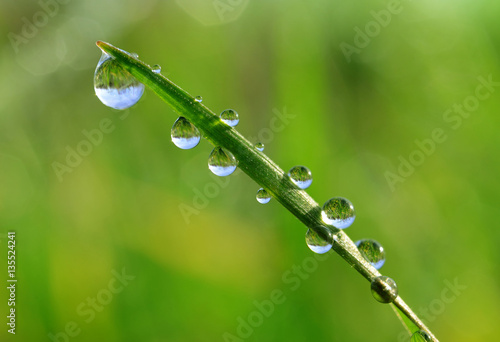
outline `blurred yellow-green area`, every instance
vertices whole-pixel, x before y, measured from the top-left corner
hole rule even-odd
[[[345,231],[354,241],[369,237],[383,244],[388,259],[380,272],[395,279],[401,295],[441,341],[492,341],[498,339],[500,310],[499,193],[500,104],[499,21],[500,2],[482,0],[404,1],[205,0],[83,1],[57,0],[26,1],[2,0],[0,7],[1,50],[0,63],[0,341],[291,341],[410,341],[390,306],[377,303],[371,296],[369,283],[332,251],[319,261],[304,243],[305,227],[274,200],[263,206],[254,199],[259,186],[242,172],[218,179],[206,168],[211,146],[205,139],[194,150],[180,150],[170,142],[170,129],[177,115],[148,89],[137,105],[121,112],[102,105],[93,91],[93,73],[101,53],[94,43],[99,39],[131,52],[150,65],[161,64],[163,74],[193,95],[202,95],[204,104],[217,113],[230,107],[241,115],[237,129],[254,143],[263,141],[266,153],[286,171],[294,165],[306,165],[315,177],[308,191],[320,205],[333,196],[350,198],[356,209],[356,222]],[[8,234],[16,232],[16,335],[9,334]]]

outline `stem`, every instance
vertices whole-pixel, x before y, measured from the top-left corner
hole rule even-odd
[[[130,55],[126,52],[102,41],[98,41],[97,46],[104,52],[115,58],[118,63],[140,81],[151,89],[180,115],[185,117],[200,130],[204,136],[216,146],[220,146],[230,151],[238,161],[238,166],[258,184],[264,188],[280,203],[306,226],[316,231],[318,226],[326,226],[321,219],[321,208],[305,191],[298,188],[289,178],[279,166],[263,153],[259,151],[245,138],[236,130],[222,122],[217,115],[201,103],[195,101],[194,97],[162,75],[153,72],[150,66]],[[370,282],[382,274],[364,259],[353,242],[342,230],[329,226],[334,234],[333,249]],[[399,296],[392,302],[413,324],[430,334],[434,341],[438,341],[430,331],[412,310],[405,303]]]

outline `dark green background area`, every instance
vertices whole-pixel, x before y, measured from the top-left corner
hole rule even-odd
[[[0,6],[0,277],[0,341],[50,341],[49,335],[70,330],[68,341],[222,341],[225,333],[237,335],[239,321],[257,317],[255,302],[266,304],[274,290],[282,291],[285,298],[243,341],[399,341],[404,329],[390,308],[373,300],[369,284],[333,252],[325,261],[316,261],[304,242],[305,227],[274,200],[263,206],[254,199],[258,186],[241,172],[219,180],[206,167],[212,146],[204,140],[194,150],[182,151],[170,142],[170,129],[177,116],[148,89],[138,104],[124,112],[103,106],[93,92],[93,73],[101,53],[94,43],[100,39],[139,55],[145,63],[162,65],[162,73],[193,95],[203,95],[203,103],[216,112],[233,107],[240,115],[239,132],[266,142],[265,152],[285,170],[295,165],[307,165],[315,178],[308,192],[321,204],[333,196],[344,196],[353,202],[358,216],[346,233],[354,240],[372,237],[386,248],[387,260],[381,272],[397,280],[402,297],[425,319],[440,341],[493,341],[499,336],[500,299],[499,204],[500,87],[481,88],[482,101],[475,97],[482,78],[500,82],[498,4],[491,1],[403,1],[381,26],[374,19],[390,12],[386,1],[220,0],[71,1],[67,3],[3,0]],[[7,230],[17,234],[17,336],[7,334]],[[98,129],[103,120],[110,120],[113,127],[74,168],[58,177],[52,164],[66,163],[67,153],[87,139],[84,132]],[[292,115],[282,127],[273,124],[278,112]],[[445,141],[429,144],[435,130],[441,130]],[[348,43],[357,49],[348,59],[341,50]],[[302,279],[293,273],[299,267],[306,270]],[[22,28],[36,20],[35,32]],[[391,186],[387,175],[402,177]],[[456,105],[472,108],[459,115]],[[115,278],[124,271],[130,280]],[[87,301],[98,298],[94,309]],[[449,289],[455,281],[463,288]],[[427,144],[427,155],[418,145]]]

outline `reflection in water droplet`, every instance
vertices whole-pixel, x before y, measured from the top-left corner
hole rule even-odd
[[[220,147],[215,147],[212,151],[209,156],[208,163],[209,168],[215,175],[220,176],[227,176],[233,173],[237,166],[237,161],[233,154],[225,150]]]
[[[391,303],[397,298],[398,294],[398,288],[394,280],[386,276],[379,276],[374,279],[371,283],[371,291],[374,298],[378,301],[382,303]]]
[[[377,269],[379,269],[384,265],[385,261],[385,251],[382,245],[376,241],[371,239],[365,239],[354,242],[355,243],[363,257],[373,266]]]
[[[195,98],[195,102],[196,101],[200,103],[202,102],[202,96],[196,96]]]
[[[351,202],[345,198],[339,197],[334,197],[324,203],[322,210],[322,218],[325,223],[332,225],[340,229],[344,229],[350,226],[354,221],[355,217],[355,213],[354,208]]]
[[[161,72],[161,66],[159,64],[155,64],[152,68],[152,70],[153,72],[158,74],[159,73]]]
[[[198,129],[186,119],[183,117],[179,117],[175,122],[171,130],[171,138],[173,143],[178,147],[182,149],[190,149],[198,145],[201,139],[201,135]]]
[[[311,184],[313,180],[311,172],[307,167],[303,166],[294,166],[289,170],[288,175],[290,178],[299,188],[304,189],[308,188]]]
[[[257,193],[256,196],[257,201],[262,204],[267,204],[271,200],[271,196],[269,194],[264,188],[260,188]]]
[[[261,152],[265,151],[264,150],[264,144],[260,142],[259,142],[255,144],[255,148]]]
[[[413,334],[411,338],[411,342],[430,342],[432,339],[430,335],[426,332],[423,330],[418,330]]]
[[[237,112],[231,109],[225,109],[220,115],[221,120],[228,125],[232,127],[236,126],[239,122],[239,116]]]
[[[329,251],[332,247],[333,239],[331,231],[327,227],[319,226],[314,230],[309,228],[305,236],[306,243],[310,249],[314,252],[319,254],[323,254]]]
[[[129,53],[129,55],[136,59],[140,57],[139,56],[137,53],[133,52],[131,53]]]
[[[144,85],[131,75],[129,72],[122,68],[116,60],[107,54],[103,53],[96,68],[94,76],[94,88],[97,96],[103,104],[112,108],[119,109],[125,109],[130,107],[137,103],[141,97],[144,91]]]

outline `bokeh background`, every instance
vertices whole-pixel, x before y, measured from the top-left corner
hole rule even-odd
[[[259,186],[241,172],[217,181],[205,165],[212,147],[205,140],[193,150],[183,151],[171,144],[169,132],[177,116],[148,89],[139,103],[126,112],[102,106],[93,91],[93,71],[101,54],[94,42],[101,39],[138,55],[147,63],[162,65],[162,73],[194,95],[203,95],[203,103],[217,112],[230,107],[240,112],[239,132],[266,142],[265,152],[286,170],[298,163],[310,167],[315,179],[308,191],[320,204],[335,195],[350,198],[357,210],[356,222],[346,231],[353,239],[374,238],[386,248],[387,260],[381,271],[397,280],[402,297],[419,313],[426,312],[428,324],[441,341],[493,341],[500,334],[499,261],[499,162],[500,86],[492,86],[488,99],[473,101],[480,77],[500,82],[498,1],[401,1],[385,26],[374,26],[374,14],[389,10],[387,1],[220,0],[134,1],[1,1],[0,8],[1,51],[0,64],[0,275],[1,341],[404,341],[403,328],[389,306],[378,304],[371,296],[368,283],[336,254],[315,263],[304,241],[305,227],[275,201],[263,206],[254,199]],[[7,230],[17,232],[17,336],[7,334]],[[52,165],[66,162],[68,151],[87,139],[82,131],[98,129],[103,119],[111,120],[114,128],[70,171],[58,177]],[[442,129],[448,138],[391,189],[386,172],[397,174],[401,161],[419,149],[414,141],[430,139],[434,129]],[[224,339],[225,332],[238,336],[238,325],[256,310],[255,302],[267,300],[277,288],[287,298],[245,336]],[[358,29],[366,33],[366,25],[373,30],[362,48],[346,58],[340,44],[354,45]],[[308,265],[308,271],[297,287],[286,282],[293,267]],[[281,130],[272,130],[270,122],[278,113],[292,115]],[[466,101],[474,106],[459,123],[453,106]],[[128,280],[116,282],[116,272],[128,274]],[[461,289],[446,290],[454,281]],[[442,116],[450,109],[449,122]]]

